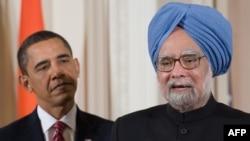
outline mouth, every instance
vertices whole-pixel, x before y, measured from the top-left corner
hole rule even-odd
[[[189,91],[193,88],[192,87],[191,85],[171,85],[170,88],[171,91],[177,93],[181,93]]]
[[[190,88],[193,86],[189,85],[173,85],[169,88],[177,89]]]
[[[65,88],[67,86],[72,84],[68,82],[62,82],[64,83],[60,83],[56,85],[53,87],[52,86],[51,92],[55,90],[60,90]]]

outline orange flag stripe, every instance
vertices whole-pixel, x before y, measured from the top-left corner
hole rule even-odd
[[[31,34],[37,31],[44,29],[43,19],[42,14],[42,9],[41,0],[22,0],[21,7],[20,23],[19,32],[19,47],[23,41]],[[18,102],[17,106],[18,112],[18,116],[19,118],[24,116],[28,114],[33,111],[37,103],[37,102],[33,93],[29,93],[22,87],[20,83],[18,83]],[[22,75],[21,74],[20,70],[18,70],[18,76]]]

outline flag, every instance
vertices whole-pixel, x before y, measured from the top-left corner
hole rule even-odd
[[[42,13],[42,9],[41,0],[22,0],[21,3],[21,13],[20,18],[19,37],[19,47],[23,41],[31,34],[37,31],[44,29]],[[37,103],[34,93],[30,93],[25,90],[21,85],[22,84],[18,83],[18,102],[17,106],[18,116],[20,118],[28,114],[33,111]],[[21,72],[19,68],[18,70],[18,76],[22,75],[21,74]]]

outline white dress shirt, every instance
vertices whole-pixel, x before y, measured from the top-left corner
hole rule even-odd
[[[52,138],[55,132],[54,127],[53,129],[53,124],[58,120],[54,118],[54,117],[49,114],[38,105],[37,110],[38,116],[41,122],[42,128],[43,133],[45,137],[45,141],[53,141]],[[75,136],[76,124],[76,115],[77,109],[75,104],[72,109],[64,116],[59,120],[63,122],[67,125],[63,132],[63,136],[65,140],[66,141],[74,141]]]

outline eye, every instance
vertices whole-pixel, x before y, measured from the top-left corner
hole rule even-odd
[[[65,63],[69,62],[69,59],[65,58],[61,59],[60,60],[61,63]]]
[[[198,57],[191,55],[187,55],[189,56],[183,56],[182,59],[185,63],[186,64],[193,64],[197,62],[198,58]]]
[[[48,69],[48,65],[42,65],[38,67],[37,70],[39,71],[43,71]]]
[[[161,59],[159,64],[163,66],[171,66],[173,62],[173,60],[169,58],[165,58]]]

